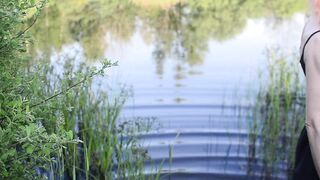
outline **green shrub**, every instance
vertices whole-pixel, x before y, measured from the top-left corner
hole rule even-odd
[[[49,133],[43,125],[46,120],[40,119],[36,111],[42,107],[30,108],[30,99],[33,95],[32,93],[33,87],[32,87],[34,75],[26,73],[24,67],[29,59],[25,54],[28,39],[26,33],[36,20],[45,3],[44,1],[20,0],[7,0],[0,2],[0,40],[0,133],[0,179],[21,179],[25,178],[29,179],[40,178],[39,174],[36,170],[42,168],[47,168],[54,158],[61,156],[64,146],[68,143],[75,143],[72,132],[63,130],[64,118],[57,116],[55,126],[55,130]]]

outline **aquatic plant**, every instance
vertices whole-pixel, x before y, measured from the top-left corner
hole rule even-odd
[[[33,80],[36,84],[34,94],[38,97],[49,97],[50,100],[40,110],[46,109],[52,113],[48,114],[43,114],[39,112],[47,122],[45,126],[50,130],[54,129],[53,124],[55,124],[57,114],[61,114],[65,121],[64,126],[65,130],[73,132],[72,136],[79,139],[82,142],[78,144],[68,144],[64,150],[62,156],[51,164],[51,173],[54,178],[61,179],[65,178],[72,179],[151,179],[157,178],[159,171],[153,175],[144,176],[144,163],[149,157],[146,150],[140,144],[138,140],[139,133],[146,132],[152,128],[152,124],[146,119],[127,119],[120,121],[120,113],[124,104],[130,95],[130,91],[125,86],[121,87],[116,91],[109,88],[105,83],[102,87],[103,77],[106,69],[118,65],[109,61],[104,61],[101,67],[90,66],[82,62],[76,62],[74,58],[64,58],[60,67],[48,64],[43,60],[38,62],[42,65],[30,69],[37,74],[36,78]],[[63,92],[63,96],[57,98],[50,98]],[[32,101],[40,101],[33,98]],[[45,62],[43,65],[39,62]]]
[[[295,147],[297,143],[298,137],[303,127],[305,115],[304,99],[304,85],[302,79],[303,78],[298,59],[295,54],[286,54],[276,49],[270,49],[267,53],[267,59],[268,61],[266,71],[260,75],[260,85],[253,107],[253,118],[250,122],[249,149],[249,171],[255,171],[259,170],[258,166],[261,166],[261,175],[268,178],[286,175],[290,179],[294,164]]]
[[[74,136],[79,138],[83,143],[76,145],[69,145],[64,152],[65,155],[63,161],[62,166],[55,170],[60,171],[62,168],[70,178],[77,179],[145,179],[144,172],[144,163],[149,157],[145,149],[139,144],[138,137],[138,133],[142,133],[149,130],[150,126],[144,129],[140,128],[148,122],[134,119],[124,120],[119,123],[119,118],[120,112],[126,100],[130,94],[124,87],[120,88],[120,92],[105,91],[106,86],[97,87],[93,86],[92,81],[87,81],[86,85],[74,89],[73,91],[56,100],[56,106],[58,111],[62,112],[65,119],[66,119],[65,128],[74,132]],[[73,71],[73,61],[67,59],[62,78],[57,77],[53,79],[59,79],[58,85],[68,84],[77,81],[78,76],[71,76]],[[92,71],[83,65],[76,71],[83,73]],[[51,92],[58,87],[50,86]]]

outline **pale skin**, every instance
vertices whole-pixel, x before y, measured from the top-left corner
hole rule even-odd
[[[320,178],[320,33],[316,33],[310,40],[307,44],[305,50],[304,55],[304,59],[306,71],[306,119],[305,124],[307,132],[311,153],[315,167]],[[301,53],[304,44],[309,36],[314,32],[320,30],[320,15],[317,10],[319,8],[320,10],[319,4],[320,0],[310,0],[311,9],[311,13],[309,18],[304,28],[301,41]]]

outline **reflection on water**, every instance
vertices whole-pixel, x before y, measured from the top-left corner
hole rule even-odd
[[[246,179],[248,152],[247,122],[251,119],[249,103],[251,94],[247,95],[248,89],[257,87],[257,79],[258,69],[264,64],[266,48],[276,46],[284,51],[298,50],[300,35],[304,21],[305,2],[301,0],[272,0],[268,1],[258,0],[218,0],[214,1],[204,0],[195,1],[185,0],[146,1],[142,0],[125,1],[105,0],[73,0],[63,1],[57,0],[49,3],[33,30],[34,42],[30,50],[35,57],[46,57],[54,63],[64,60],[64,56],[74,56],[80,61],[84,59],[89,63],[94,63],[98,59],[105,58],[119,60],[119,67],[110,72],[110,76],[104,83],[111,84],[122,82],[133,86],[134,97],[123,110],[123,117],[156,117],[162,128],[141,137],[152,158],[158,162],[173,155],[172,161],[165,161],[164,172],[174,172],[171,179],[235,179]],[[285,169],[280,166],[279,177],[285,178]],[[262,169],[258,160],[256,170]]]

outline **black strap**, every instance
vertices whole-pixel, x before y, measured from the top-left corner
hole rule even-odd
[[[317,31],[311,34],[305,43],[303,48],[300,60],[300,63],[304,73],[305,76],[306,74],[306,70],[304,60],[304,54],[305,48],[307,44],[313,35],[315,35],[315,34],[320,32],[320,30]]]
[[[310,35],[306,42],[305,42],[302,52],[301,59],[303,62],[305,48],[307,44],[313,35],[315,35],[315,34],[320,32],[320,30],[319,30],[317,31],[316,31]]]

